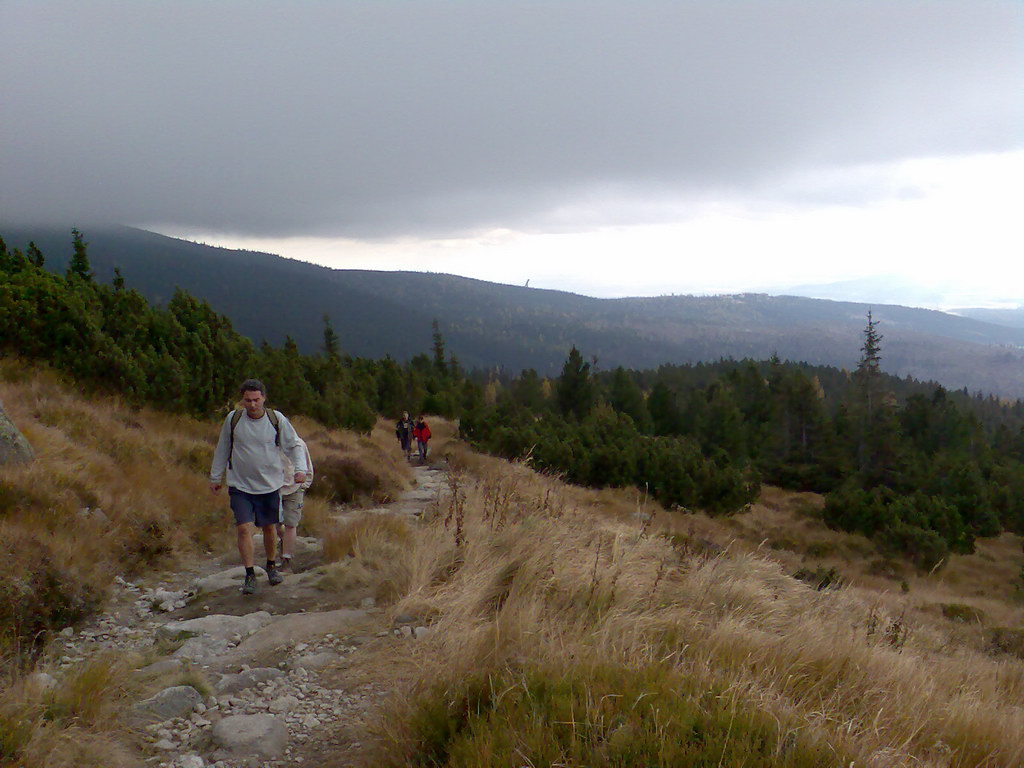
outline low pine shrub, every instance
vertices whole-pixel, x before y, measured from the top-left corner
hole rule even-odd
[[[315,479],[309,491],[310,495],[317,496],[334,503],[350,503],[358,499],[373,498],[382,487],[381,478],[359,462],[353,459],[342,457],[327,456],[315,462]]]
[[[989,647],[992,652],[1008,654],[1024,661],[1024,628],[994,627],[989,634]]]
[[[835,568],[831,567],[827,569],[823,567],[819,567],[814,569],[802,568],[797,571],[793,574],[794,578],[804,582],[811,586],[816,590],[821,591],[830,588],[837,588],[843,585],[843,578]]]
[[[959,603],[941,604],[941,609],[943,616],[950,620],[962,623],[983,623],[985,615],[983,610],[974,607]]]

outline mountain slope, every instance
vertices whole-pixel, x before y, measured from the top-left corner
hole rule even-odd
[[[315,350],[321,340],[323,316],[328,313],[346,351],[361,356],[406,358],[429,349],[432,318],[438,318],[450,350],[467,366],[500,367],[515,371],[531,366],[548,375],[558,371],[571,344],[597,359],[603,369],[620,365],[641,368],[730,357],[765,358],[776,352],[781,358],[846,367],[855,366],[868,310],[872,308],[883,335],[883,368],[893,374],[940,381],[947,386],[1024,397],[1024,330],[929,310],[758,294],[728,296],[597,299],[558,291],[509,286],[442,274],[331,269],[262,253],[210,247],[125,227],[89,229],[85,234],[96,279],[109,280],[116,265],[130,284],[154,301],[167,301],[177,285],[209,301],[214,308],[230,317],[238,330],[254,339],[279,343],[290,334],[306,352]],[[70,234],[65,230],[0,226],[0,235],[12,246],[24,248],[32,238],[43,251],[50,269],[64,270],[70,254]]]

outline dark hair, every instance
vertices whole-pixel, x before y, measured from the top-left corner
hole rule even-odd
[[[260,391],[266,398],[266,387],[260,380],[254,379],[246,379],[240,386],[240,394],[244,395],[246,392],[253,391]]]

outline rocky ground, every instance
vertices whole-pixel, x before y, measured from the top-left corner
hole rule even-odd
[[[69,628],[62,633],[59,666],[68,667],[107,649],[141,652],[153,662],[137,671],[147,681],[172,683],[132,707],[130,713],[148,756],[142,764],[160,768],[228,768],[359,764],[366,747],[366,719],[389,691],[363,674],[347,674],[366,654],[385,654],[391,643],[414,642],[430,631],[411,616],[389,617],[369,595],[324,588],[320,540],[300,537],[295,570],[280,586],[270,588],[260,568],[261,586],[256,595],[240,595],[244,570],[237,564],[237,554],[203,558],[184,571],[164,575],[158,584],[143,586],[116,578],[117,592],[107,611],[76,633]],[[445,473],[437,468],[415,467],[416,485],[390,505],[370,511],[418,517],[445,492]]]

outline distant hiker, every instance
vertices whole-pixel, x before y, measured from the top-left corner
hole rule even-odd
[[[419,453],[420,463],[425,462],[428,451],[428,442],[431,436],[431,431],[422,414],[417,417],[417,420],[414,426],[413,434],[416,440]]]
[[[257,526],[262,530],[266,555],[266,571],[270,585],[277,585],[283,580],[275,565],[276,541],[276,525],[281,519],[280,491],[283,481],[279,449],[283,450],[290,458],[296,470],[293,476],[294,482],[301,484],[305,481],[305,455],[294,428],[285,416],[272,409],[265,408],[266,388],[259,380],[248,379],[240,387],[243,407],[227,416],[221,429],[210,472],[210,491],[215,494],[219,492],[226,471],[230,505],[234,515],[238,548],[245,571],[243,594],[251,594],[257,591],[252,537]]]
[[[403,411],[402,416],[398,421],[396,425],[396,435],[405,454],[407,460],[411,457],[413,433],[415,426],[407,411]]]
[[[298,442],[304,455],[306,474],[304,482],[299,483],[296,479],[295,467],[289,456],[282,451],[281,455],[284,469],[284,486],[280,489],[283,523],[277,527],[281,540],[281,570],[285,572],[293,572],[292,563],[298,526],[301,520],[305,493],[313,483],[313,465],[307,444],[299,437]]]

